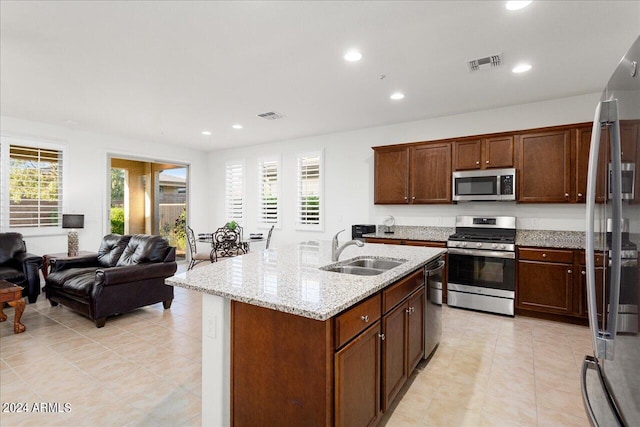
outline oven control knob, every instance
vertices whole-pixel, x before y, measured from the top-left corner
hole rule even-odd
[[[483,246],[483,244],[481,243],[476,243],[476,247],[479,248]]]
[[[498,245],[494,243],[491,245],[492,249],[496,249],[498,246]]]
[[[467,242],[462,242],[462,247],[467,247]]]
[[[505,249],[506,247],[506,245],[504,244],[500,244],[499,249]]]

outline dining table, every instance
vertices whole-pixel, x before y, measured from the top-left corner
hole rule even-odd
[[[260,235],[260,237],[253,237],[245,238],[241,239],[240,243],[242,248],[245,252],[250,252],[250,243],[263,242],[267,240],[264,236]],[[214,233],[199,233],[198,236],[197,241],[203,243],[208,243],[212,245],[212,247],[214,243],[213,236]]]

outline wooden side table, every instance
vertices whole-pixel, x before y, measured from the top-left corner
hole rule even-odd
[[[20,320],[25,308],[25,302],[22,296],[22,291],[24,288],[4,280],[0,280],[0,322],[6,321],[7,317],[2,310],[5,302],[6,302],[11,306],[15,308],[14,323],[14,333],[16,334],[24,332],[26,328],[20,321]]]
[[[42,271],[45,281],[49,272],[50,263],[50,259],[56,259],[71,260],[77,258],[83,257],[89,255],[95,255],[97,252],[85,251],[78,251],[78,256],[70,256],[65,252],[61,253],[57,253],[47,254],[43,255],[43,264]]]

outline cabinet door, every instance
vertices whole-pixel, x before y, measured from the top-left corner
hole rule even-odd
[[[620,124],[621,150],[621,161],[635,163],[637,152],[638,124],[633,121],[621,121]]]
[[[501,137],[486,138],[484,144],[484,157],[481,161],[483,164],[483,168],[489,169],[490,168],[502,168],[513,167],[513,160],[514,144],[512,136],[505,136]]]
[[[375,425],[381,416],[380,395],[380,321],[377,321],[368,329],[335,354],[335,426],[362,426]]]
[[[580,128],[575,131],[576,139],[574,146],[574,169],[573,178],[575,185],[574,190],[572,190],[570,199],[574,202],[583,203],[586,201],[586,196],[588,172],[588,166],[592,131],[591,127]],[[596,186],[596,202],[603,203],[606,197],[606,182],[608,167],[608,133],[603,129],[599,150],[599,159]]]
[[[409,148],[405,147],[395,147],[391,148],[385,148],[375,149],[374,159],[374,204],[403,204],[409,202]]]
[[[406,359],[406,353],[407,345],[405,336],[406,334],[406,310],[408,310],[408,305],[406,301],[405,303],[399,305],[383,317],[382,324],[382,330],[385,338],[382,343],[382,352],[383,356],[382,367],[382,405],[383,411],[386,411],[397,394],[408,378]]]
[[[602,315],[603,315],[605,305],[604,300],[604,295],[609,293],[608,281],[605,282],[605,273],[603,268],[596,268],[595,271],[596,293],[596,302],[598,323],[601,329],[604,329],[603,319]],[[577,313],[582,317],[587,318],[588,316],[587,290],[586,275],[586,266],[581,266],[581,273],[579,278],[580,306]]]
[[[555,263],[549,263],[521,260],[518,264],[517,303],[518,308],[536,311],[563,314],[572,314],[572,300],[573,264]]]
[[[408,313],[407,342],[407,354],[408,372],[411,374],[424,355],[424,319],[425,289],[421,288],[411,296],[408,302]]]
[[[551,203],[568,202],[570,193],[570,165],[571,155],[570,132],[558,130],[535,133],[527,133],[518,135],[518,144],[517,151],[519,172],[518,183],[518,202],[524,202]]]
[[[474,139],[476,140],[462,141],[457,141],[453,143],[453,166],[455,170],[466,170],[481,169],[482,167],[480,160],[481,158],[481,139]]]
[[[451,203],[451,143],[436,143],[434,144],[428,144],[412,147],[411,156],[411,174],[410,178],[411,184],[411,203]]]

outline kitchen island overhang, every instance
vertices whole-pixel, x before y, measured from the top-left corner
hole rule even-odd
[[[331,260],[331,243],[322,241],[310,241],[273,250],[258,251],[192,270],[167,279],[166,284],[203,292],[202,321],[203,370],[202,407],[202,425],[230,425],[231,421],[232,389],[231,373],[232,323],[232,301],[289,314],[323,323],[425,265],[446,251],[439,248],[368,244],[361,248],[353,246],[345,249],[341,260],[364,257],[402,259],[402,264],[375,276],[361,276],[325,271],[319,267],[334,264]],[[327,402],[325,406],[332,412],[332,402]],[[305,323],[303,319],[290,318]]]

